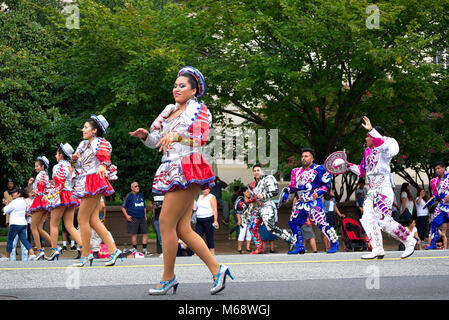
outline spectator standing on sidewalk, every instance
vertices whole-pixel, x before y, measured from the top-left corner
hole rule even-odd
[[[419,239],[423,242],[426,236],[426,232],[428,224],[429,211],[428,207],[425,206],[428,200],[429,200],[426,193],[424,189],[418,189],[417,197],[415,202],[416,206],[417,214],[417,219],[416,223],[418,232]],[[421,245],[424,245],[424,243],[421,243]]]
[[[127,195],[122,205],[122,211],[127,221],[127,232],[131,234],[131,240],[133,247],[133,252],[137,251],[137,234],[142,235],[142,251],[145,255],[147,253],[148,233],[148,228],[146,211],[146,207],[144,197],[140,190],[139,184],[136,182],[131,183],[131,192],[127,194]]]

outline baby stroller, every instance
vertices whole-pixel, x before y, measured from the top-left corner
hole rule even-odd
[[[344,248],[344,252],[346,249],[354,251],[360,251],[371,250],[371,247],[367,238],[362,236],[362,229],[360,225],[356,220],[349,218],[345,218],[342,220],[341,229],[342,238],[345,244]]]

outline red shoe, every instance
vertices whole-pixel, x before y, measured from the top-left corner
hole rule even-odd
[[[253,254],[263,254],[264,252],[265,251],[261,248],[258,248],[254,251],[250,253]]]

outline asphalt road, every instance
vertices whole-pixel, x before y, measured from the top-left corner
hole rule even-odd
[[[113,267],[103,267],[104,260],[95,260],[92,267],[72,268],[73,259],[62,259],[52,262],[43,261],[29,262],[0,262],[0,299],[39,300],[119,300],[188,301],[260,300],[264,301],[287,300],[447,300],[449,296],[449,251],[445,250],[435,251],[416,251],[412,257],[402,260],[400,256],[401,252],[387,251],[385,259],[368,261],[359,259],[362,253],[354,252],[341,252],[333,254],[318,253],[292,256],[284,254],[244,255],[216,255],[217,260],[229,266],[235,277],[234,281],[228,278],[225,291],[211,297],[209,290],[212,284],[212,278],[206,266],[196,257],[178,257],[176,263],[176,273],[180,281],[177,295],[157,296],[148,296],[148,288],[156,286],[162,274],[163,262],[161,258],[127,259],[120,261]]]

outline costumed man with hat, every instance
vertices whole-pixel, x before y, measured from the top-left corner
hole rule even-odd
[[[372,251],[361,258],[364,259],[382,259],[385,253],[383,247],[381,231],[382,230],[401,242],[405,245],[405,250],[400,258],[406,258],[413,254],[417,242],[413,235],[404,227],[397,222],[392,217],[392,206],[394,198],[390,165],[391,159],[399,153],[399,145],[395,139],[384,135],[384,129],[380,127],[372,127],[370,120],[365,116],[363,120],[362,126],[368,131],[366,139],[367,146],[361,164],[357,165],[347,162],[351,171],[360,177],[364,177],[366,174],[369,189],[363,205],[363,215],[360,221],[370,241],[372,247]]]
[[[434,201],[438,201],[438,204],[434,212],[432,220],[430,224],[431,229],[430,236],[431,240],[429,246],[424,249],[438,249],[436,244],[440,238],[439,229],[443,223],[449,222],[449,174],[446,170],[446,165],[442,162],[437,162],[434,166],[436,177],[431,180],[430,184],[432,192],[432,198],[426,206],[432,206]]]
[[[308,148],[303,148],[301,157],[302,167],[293,169],[289,187],[283,189],[281,193],[278,205],[279,207],[287,201],[290,194],[296,193],[297,199],[292,211],[289,223],[293,235],[296,248],[288,252],[288,254],[303,254],[306,250],[304,246],[303,237],[301,228],[307,220],[308,217],[325,235],[329,239],[331,246],[327,253],[334,253],[338,251],[339,245],[338,238],[334,228],[328,224],[321,197],[331,188],[331,175],[326,170],[324,166],[313,163],[314,159],[314,153],[312,149]]]

